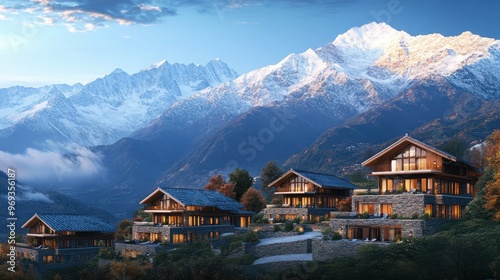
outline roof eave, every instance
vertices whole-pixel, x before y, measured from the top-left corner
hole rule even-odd
[[[397,141],[387,147],[378,153],[361,163],[362,166],[367,166],[374,163],[377,160],[383,155],[401,144],[406,141],[415,145],[426,148],[426,149],[431,151],[443,157],[455,162],[459,160],[455,157],[446,153],[415,139],[411,138],[410,136],[406,135]]]

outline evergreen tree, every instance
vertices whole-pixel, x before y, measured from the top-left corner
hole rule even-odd
[[[486,183],[485,192],[485,207],[490,210],[494,211],[493,218],[498,221],[500,218],[500,130],[496,130],[488,137],[487,141],[486,151],[485,153],[488,166],[493,173],[493,179]]]
[[[277,179],[283,175],[284,173],[280,167],[278,167],[274,161],[269,161],[264,167],[261,172],[260,175],[261,183],[262,181],[261,188],[261,192],[266,196],[268,201],[272,199],[274,195],[275,189],[274,187],[269,187],[269,184]]]
[[[235,171],[229,174],[229,179],[231,183],[235,184],[235,193],[236,191],[235,199],[239,201],[245,192],[252,186],[253,182],[253,178],[252,178],[247,170],[236,168]]]
[[[479,180],[475,187],[476,189],[475,195],[473,199],[467,206],[465,210],[464,217],[468,219],[490,219],[492,216],[492,211],[485,208],[485,187],[487,183],[493,179],[493,173],[491,169],[487,168],[484,173]]]

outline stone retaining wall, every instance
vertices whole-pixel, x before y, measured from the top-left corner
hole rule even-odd
[[[343,237],[346,238],[347,230],[347,226],[368,227],[366,226],[375,227],[402,227],[402,236],[405,237],[412,235],[415,237],[423,237],[424,233],[425,225],[425,221],[416,219],[415,220],[409,219],[333,219],[330,221],[330,225],[333,231],[339,232],[343,228]]]
[[[242,247],[243,246],[245,254],[251,254],[258,258],[277,255],[292,254],[303,254],[312,252],[311,247],[312,239],[306,239],[308,240],[293,241],[295,242],[280,243],[265,245],[258,245],[258,243],[243,243]]]
[[[121,243],[117,243],[119,242],[115,243],[115,252],[119,255],[123,257],[130,257],[134,258],[138,256],[139,255],[156,254],[168,248],[168,246],[166,246],[158,244],[139,244]]]
[[[313,259],[321,261],[339,257],[354,256],[358,253],[358,249],[362,246],[368,244],[372,244],[381,246],[385,246],[390,243],[370,242],[358,241],[354,242],[347,239],[335,240],[308,239],[306,240],[297,241],[286,243],[280,243],[257,246],[258,243],[244,243],[242,247],[242,252],[245,254],[251,254],[258,258],[280,255],[312,253]]]
[[[341,257],[351,256],[355,256],[358,252],[359,248],[367,243],[361,241],[353,242],[347,239],[339,240],[331,241],[333,240],[324,240],[312,239],[312,252],[314,260],[323,261],[330,259]],[[380,243],[370,243],[370,244],[385,245]]]
[[[360,195],[352,197],[352,211],[357,213],[358,211],[357,207],[359,202],[364,203],[374,203],[374,213],[380,213],[380,204],[392,204],[392,213],[402,216],[411,217],[415,212],[422,216],[425,212],[425,204],[424,200],[425,195],[421,194],[401,194],[397,195]]]

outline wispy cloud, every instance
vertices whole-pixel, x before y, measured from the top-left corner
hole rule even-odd
[[[60,182],[68,180],[84,179],[100,175],[102,171],[100,156],[85,148],[75,144],[66,146],[54,146],[51,151],[44,151],[28,148],[24,154],[13,154],[0,151],[0,170],[7,170],[7,168],[15,169],[19,181],[28,183],[37,182]]]
[[[50,197],[43,193],[35,191],[30,187],[24,186],[22,185],[18,185],[18,189],[22,190],[16,194],[16,200],[21,201],[38,201],[48,203],[53,203],[53,201]]]
[[[167,1],[159,0],[63,0],[56,1],[52,0],[32,0],[28,1],[6,0],[0,6],[0,19],[6,19],[13,14],[28,14],[37,16],[41,24],[50,25],[57,23],[66,25],[70,31],[88,31],[108,26],[107,23],[112,22],[124,25],[137,23],[142,24],[152,24],[162,21],[165,17],[177,15],[177,10],[182,7],[192,7],[203,13],[211,13],[219,15],[227,11],[243,8],[252,5],[268,6],[301,7],[308,5],[320,5],[328,9],[333,8],[353,2],[355,0],[213,0],[171,0]]]

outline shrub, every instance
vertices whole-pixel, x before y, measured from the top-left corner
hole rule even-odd
[[[220,247],[222,256],[223,255],[227,255],[231,253],[234,250],[241,247],[244,238],[244,234],[235,234],[223,238]]]
[[[272,200],[271,199],[271,204],[280,205],[282,205],[283,201],[283,197],[281,196],[274,196]]]
[[[412,214],[411,219],[418,219],[419,215],[419,214],[415,212],[415,213]]]
[[[430,214],[429,213],[425,213],[423,217],[424,220],[427,221],[430,219]]]
[[[264,218],[264,213],[261,212],[257,214],[252,217],[252,221],[253,223],[262,224],[267,224],[268,222],[268,220],[265,216]]]
[[[368,219],[370,216],[368,212],[366,210],[365,213],[364,211],[362,215],[361,213],[361,218],[364,219]]]
[[[280,232],[281,230],[281,226],[276,224],[274,226],[274,232]]]
[[[407,192],[406,188],[403,186],[401,186],[397,191],[398,194],[400,194],[404,192]]]
[[[324,228],[322,231],[322,234],[325,235],[331,235],[333,231],[332,230],[330,227],[326,227],[328,228]]]
[[[338,232],[333,232],[332,236],[332,240],[340,240],[342,239],[342,235]]]
[[[398,234],[397,236],[396,234],[394,241],[397,242],[401,242],[403,240],[402,236]]]
[[[391,215],[391,219],[397,219],[398,217],[399,216],[395,213]]]
[[[285,223],[284,227],[284,231],[288,232],[293,230],[294,226],[294,220],[287,220]]]
[[[244,236],[243,242],[257,242],[259,241],[259,237],[257,232],[253,231],[248,231]]]

